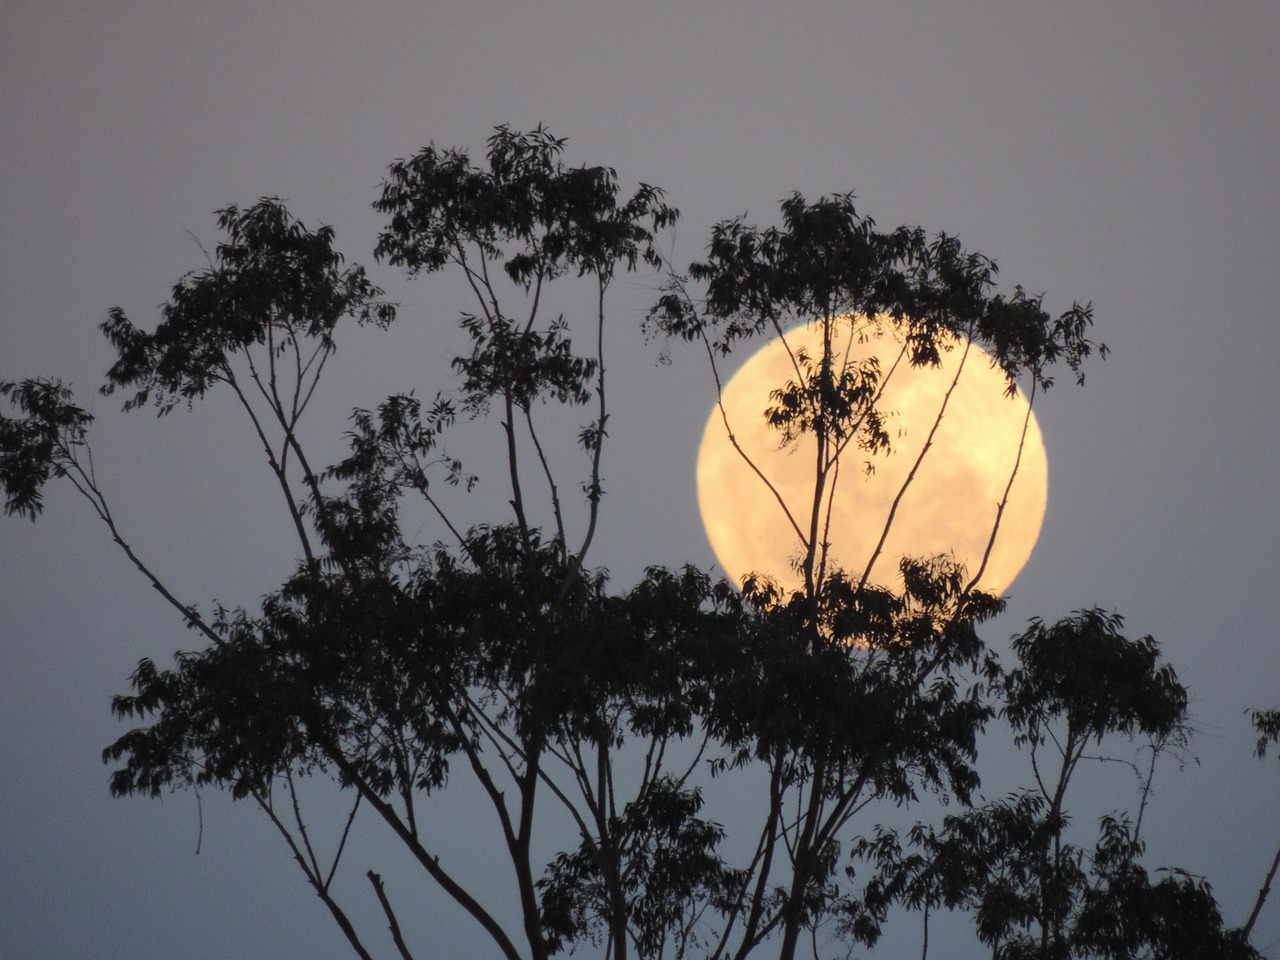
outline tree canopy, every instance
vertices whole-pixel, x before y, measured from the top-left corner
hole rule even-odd
[[[1141,826],[1157,758],[1188,743],[1187,692],[1151,637],[1128,637],[1120,615],[1091,608],[1027,626],[1002,662],[978,629],[1002,612],[1002,599],[976,591],[977,575],[946,556],[904,558],[893,586],[832,564],[823,521],[850,447],[874,459],[895,447],[880,393],[894,371],[845,359],[832,345],[870,324],[897,339],[907,365],[937,365],[941,351],[978,343],[998,361],[1010,387],[1043,393],[1061,364],[1079,381],[1096,345],[1087,303],[1054,316],[1020,286],[1000,293],[993,260],[914,226],[880,231],[847,194],[784,200],[779,225],[759,228],[740,217],[714,225],[704,257],[682,269],[663,256],[662,235],[679,217],[656,186],[623,191],[612,168],[564,164],[564,139],[497,127],[482,159],[432,146],[390,165],[374,208],[386,218],[374,256],[413,275],[458,274],[473,298],[459,313],[470,349],[452,360],[458,382],[425,402],[409,389],[350,416],[343,459],[315,466],[298,430],[341,339],[397,322],[397,306],[338,251],[332,227],[307,228],[275,197],[217,212],[222,237],[206,267],[180,278],[150,331],[113,308],[100,329],[117,354],[101,391],[162,415],[223,390],[249,421],[296,540],[297,566],[254,607],[198,612],[127,541],[91,463],[91,417],[57,379],[0,382],[0,474],[6,513],[36,519],[46,482],[63,479],[82,493],[117,544],[199,639],[166,667],[144,659],[110,708],[129,728],[104,750],[113,794],[157,796],[173,788],[214,787],[260,807],[358,957],[430,955],[430,945],[409,943],[397,918],[427,897],[446,897],[489,938],[482,954],[538,960],[575,951],[610,958],[735,958],[873,951],[888,924],[923,920],[942,910],[970,917],[974,935],[996,958],[1256,957],[1248,937],[1271,888],[1269,876],[1245,925],[1231,928],[1202,877],[1147,866]],[[736,586],[693,568],[651,567],[620,590],[591,556],[605,499],[601,453],[611,440],[605,343],[614,281],[640,270],[661,277],[662,291],[645,322],[652,338],[700,345],[717,384],[723,358],[751,339],[814,323],[824,332],[822,356],[800,356],[767,414],[782,443],[815,441],[811,499],[778,507],[801,555],[802,588],[785,592],[765,570]],[[437,850],[442,828],[432,802],[466,780],[486,802],[466,828],[500,835],[515,902],[490,905]],[[507,511],[478,526],[457,523],[451,499],[473,481],[445,442],[457,419],[492,416],[501,423]],[[1133,811],[1075,824],[1068,801],[1078,770],[1105,751],[1150,754]],[[346,847],[357,816],[382,825],[422,870],[423,889],[395,889]],[[1029,767],[1026,786],[994,802],[980,796],[979,753],[991,727],[1004,728]],[[326,784],[349,805],[334,852],[320,852],[302,784]],[[364,867],[381,926],[339,896],[335,875]],[[593,310],[568,317],[547,308],[552,284],[586,287]],[[730,779],[750,802],[723,812],[707,801],[712,778]],[[887,812],[927,808],[931,796],[952,812],[908,827],[886,825]],[[406,503],[426,505],[438,526],[421,540],[401,522]],[[1257,713],[1260,755],[1280,733],[1274,711]],[[580,448],[576,465],[551,452],[557,432]]]

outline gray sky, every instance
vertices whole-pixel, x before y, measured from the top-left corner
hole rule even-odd
[[[545,125],[571,140],[568,161],[615,165],[624,183],[654,182],[684,211],[673,249],[681,264],[699,255],[713,221],[740,213],[770,224],[784,195],[852,190],[883,227],[909,222],[954,233],[1000,262],[1002,280],[1046,292],[1051,311],[1090,299],[1113,358],[1091,368],[1083,390],[1063,382],[1038,410],[1050,464],[1049,508],[1039,545],[987,637],[998,645],[1036,613],[1051,620],[1085,604],[1118,608],[1134,633],[1153,633],[1192,690],[1198,763],[1159,777],[1150,837],[1153,858],[1209,875],[1231,921],[1242,922],[1279,836],[1276,765],[1253,761],[1247,709],[1280,705],[1278,483],[1276,232],[1280,211],[1280,15],[1274,0],[1119,2],[603,2],[187,2],[7,2],[0,18],[0,379],[52,373],[74,382],[100,418],[94,451],[116,509],[136,545],[193,601],[251,603],[284,575],[291,558],[264,470],[244,452],[251,437],[216,404],[157,423],[92,395],[110,357],[93,328],[115,304],[148,326],[172,282],[202,259],[186,232],[215,243],[214,209],[280,194],[307,223],[331,222],[348,257],[368,264],[379,220],[369,209],[386,163],[427,143],[481,147],[493,124]],[[52,491],[44,520],[0,525],[0,959],[343,955],[339,933],[255,811],[207,794],[200,856],[196,799],[110,800],[99,750],[121,732],[106,710],[138,659],[194,643],[66,491]],[[618,291],[607,512],[595,558],[626,585],[647,563],[713,562],[696,514],[692,461],[713,390],[694,353],[662,368],[634,328],[654,292],[644,279]],[[337,437],[344,411],[396,389],[440,389],[459,299],[450,288],[373,271],[403,307],[398,330],[341,349],[314,434]],[[427,904],[416,922],[468,957],[489,955],[459,911]],[[1280,903],[1263,920],[1261,945],[1280,946]],[[910,934],[883,953],[918,951]]]

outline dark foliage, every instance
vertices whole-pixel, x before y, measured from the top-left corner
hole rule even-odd
[[[0,384],[14,415],[0,417],[0,478],[7,512],[35,518],[45,482],[68,477],[134,564],[201,640],[167,668],[143,659],[111,711],[132,726],[103,752],[117,796],[208,786],[260,805],[358,957],[376,953],[332,887],[358,812],[379,821],[421,867],[427,885],[458,905],[508,960],[590,949],[603,956],[743,958],[762,950],[792,960],[806,940],[872,947],[894,912],[964,911],[995,958],[1253,958],[1248,938],[1271,878],[1245,928],[1227,929],[1207,882],[1175,870],[1152,873],[1142,863],[1141,817],[1106,816],[1095,840],[1082,844],[1065,799],[1087,749],[1132,739],[1158,753],[1186,742],[1186,693],[1150,638],[1126,639],[1119,616],[1090,609],[1015,636],[1006,669],[978,633],[1004,603],[974,589],[978,577],[947,557],[903,559],[893,591],[830,564],[822,517],[848,445],[873,458],[892,446],[878,398],[891,369],[839,360],[832,343],[858,329],[887,330],[913,364],[937,364],[942,351],[975,341],[989,348],[1010,379],[1046,388],[1057,361],[1076,373],[1092,351],[1087,305],[1051,318],[1035,296],[994,292],[995,263],[948,238],[905,227],[880,233],[846,195],[784,201],[781,226],[758,229],[737,218],[715,226],[706,257],[676,277],[658,253],[657,236],[677,215],[648,184],[623,200],[612,169],[562,164],[563,139],[497,128],[483,164],[433,145],[392,165],[375,207],[390,219],[375,254],[413,274],[457,270],[476,297],[460,318],[472,351],[454,360],[460,390],[425,404],[408,391],[351,416],[347,456],[326,470],[311,467],[297,430],[342,327],[390,324],[396,313],[358,267],[344,267],[330,228],[306,229],[275,198],[218,213],[224,237],[206,269],[183,277],[149,333],[115,309],[101,328],[118,354],[103,391],[130,390],[126,410],[152,403],[162,414],[225,387],[252,424],[299,541],[294,573],[252,610],[218,608],[207,618],[176,598],[122,536],[91,466],[87,414],[54,379]],[[649,568],[639,582],[620,591],[587,559],[603,498],[600,452],[608,436],[604,353],[605,297],[617,273],[663,268],[670,283],[648,318],[651,331],[703,344],[712,363],[744,339],[811,321],[825,331],[821,356],[801,356],[766,415],[784,443],[816,442],[812,506],[782,507],[802,554],[803,587],[786,592],[762,570],[739,590],[694,569]],[[500,911],[480,903],[438,851],[432,799],[461,780],[470,781],[485,829],[501,839],[517,902]],[[497,415],[504,432],[510,515],[467,530],[454,523],[442,493],[474,483],[443,443],[458,415]],[[981,800],[977,758],[985,728],[1007,722],[1029,763],[1032,786],[994,803]],[[531,412],[539,406],[592,409],[590,425],[569,428],[582,450],[575,511]],[[352,805],[328,859],[313,844],[299,786],[327,782]],[[545,315],[543,289],[553,281],[589,285],[597,308],[585,318]],[[956,812],[902,832],[875,826],[879,811],[911,806],[929,794]],[[430,546],[407,538],[401,515],[407,500],[423,503],[440,522]],[[710,778],[732,778],[751,792],[732,819],[709,806]],[[366,871],[401,958],[412,957],[382,874]],[[1280,737],[1276,711],[1256,714],[1259,755]],[[556,822],[574,831],[547,863],[537,859]]]

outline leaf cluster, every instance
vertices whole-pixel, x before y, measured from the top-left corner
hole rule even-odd
[[[1100,741],[1106,734],[1145,735],[1156,740],[1174,735],[1186,723],[1187,693],[1170,665],[1161,663],[1157,643],[1148,635],[1132,641],[1119,634],[1124,619],[1116,614],[1089,608],[1048,626],[1034,618],[1028,630],[1013,640],[1013,649],[1020,663],[1004,680],[1005,714],[1019,735],[1042,743],[1048,723],[1062,718],[1071,739]]]
[[[782,225],[758,228],[740,217],[720,222],[713,229],[706,259],[689,264],[687,278],[675,277],[648,316],[651,331],[688,340],[705,338],[720,354],[728,353],[735,343],[767,332],[779,334],[799,324],[845,316],[864,317],[891,325],[906,345],[912,365],[934,365],[955,340],[973,338],[988,348],[1011,382],[1029,372],[1043,387],[1053,382],[1047,368],[1061,360],[1079,377],[1082,362],[1098,347],[1086,335],[1093,318],[1090,305],[1076,304],[1054,319],[1043,308],[1041,299],[1017,287],[1011,295],[994,293],[998,267],[992,259],[963,248],[958,238],[942,233],[929,237],[921,228],[904,226],[882,233],[872,219],[857,212],[852,194],[833,194],[810,202],[796,192],[781,204]],[[689,279],[703,285],[702,297],[695,300],[686,288]]]
[[[913,911],[960,910],[972,913],[976,935],[999,958],[1129,958],[1258,957],[1243,930],[1228,928],[1207,882],[1174,868],[1152,873],[1141,863],[1145,848],[1137,824],[1122,814],[1101,817],[1097,840],[1090,849],[1073,841],[1065,798],[1086,744],[1144,735],[1157,754],[1166,743],[1186,736],[1186,692],[1149,637],[1130,640],[1119,633],[1120,617],[1093,609],[1078,612],[1048,627],[1037,620],[1012,642],[1017,664],[1006,672],[992,666],[991,678],[1006,700],[1003,712],[1031,761],[1036,787],[945,817],[939,827],[919,823],[904,834],[884,828],[857,844],[854,854],[872,867],[871,877],[843,920],[848,935],[871,945],[878,939],[890,907],[897,904]],[[1048,743],[1057,761],[1056,778],[1041,754]]]
[[[263,198],[245,210],[232,205],[219,211],[216,218],[227,239],[217,246],[208,269],[187,274],[173,287],[170,300],[161,307],[162,320],[151,334],[135,326],[120,308],[113,308],[100,328],[119,355],[107,374],[104,395],[120,389],[136,390],[124,405],[130,410],[154,400],[161,414],[169,412],[180,401],[191,402],[202,397],[213,384],[232,378],[231,358],[257,347],[266,347],[269,362],[306,341],[316,344],[322,355],[333,349],[333,329],[345,317],[386,327],[395,318],[395,308],[367,278],[362,267],[343,268],[343,256],[334,249],[334,229],[325,225],[313,231],[291,216],[279,198]]]
[[[76,449],[84,446],[88,428],[94,417],[72,402],[72,391],[58,379],[35,378],[19,382],[0,382],[0,396],[11,402],[20,416],[12,417],[0,413],[0,487],[5,493],[4,511],[6,515],[24,516],[33,521],[43,510],[42,489],[50,479],[66,476]]]
[[[437,271],[450,263],[467,261],[466,246],[474,244],[483,257],[498,260],[512,281],[526,286],[571,272],[609,275],[619,261],[632,270],[640,261],[655,267],[662,262],[652,233],[674,223],[679,213],[661,201],[662,191],[646,184],[620,204],[616,170],[600,166],[566,167],[559,159],[566,141],[552,136],[542,127],[522,133],[501,125],[489,139],[486,166],[474,164],[466,151],[428,146],[412,157],[394,162],[375,208],[390,217],[389,228],[380,235],[375,255],[414,273]]]

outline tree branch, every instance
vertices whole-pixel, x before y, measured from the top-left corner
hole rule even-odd
[[[1272,883],[1280,866],[1280,849],[1277,849],[1269,870],[1260,889],[1251,913],[1242,930],[1243,937],[1247,942],[1263,907],[1270,894]]]
[[[957,385],[973,340],[966,336],[964,351],[955,375],[944,396],[938,412],[923,446],[893,502],[878,542],[859,581],[859,589],[865,587],[874,566],[880,555],[893,523],[902,499],[914,479],[925,456],[931,447],[937,430],[940,425],[953,392]]]
[[[367,874],[388,921],[393,940],[403,960],[413,960],[402,935],[397,919],[386,895],[381,877],[370,868]]]

